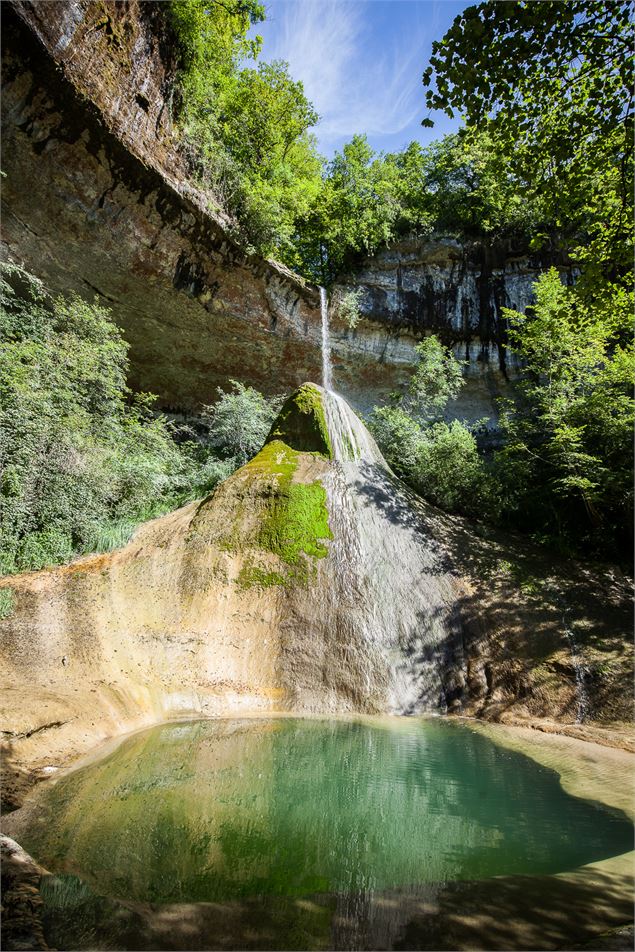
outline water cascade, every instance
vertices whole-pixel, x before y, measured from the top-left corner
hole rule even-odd
[[[329,555],[319,566],[318,584],[289,598],[297,614],[294,629],[307,629],[314,645],[301,662],[294,658],[293,675],[297,678],[299,666],[306,669],[301,681],[305,686],[341,681],[340,671],[345,670],[351,708],[407,713],[446,710],[445,659],[460,638],[460,621],[456,607],[462,594],[447,562],[438,553],[417,499],[394,477],[368,429],[344,399],[335,393],[319,389],[334,459],[321,478],[326,494],[332,540],[328,543]],[[325,646],[318,665],[313,663],[316,640]],[[316,695],[305,687],[304,700]],[[328,704],[342,703],[341,695]]]
[[[589,707],[589,701],[586,686],[585,669],[581,659],[581,653],[572,629],[568,621],[566,608],[563,608],[562,617],[562,621],[566,638],[568,643],[575,676],[576,688],[576,723],[583,723],[588,715]]]
[[[322,323],[322,384],[325,390],[329,391],[332,390],[332,369],[330,353],[329,325],[328,302],[327,293],[325,287],[320,287],[321,325]]]

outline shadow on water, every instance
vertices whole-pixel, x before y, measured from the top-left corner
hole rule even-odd
[[[272,897],[217,903],[146,904],[119,902],[99,896],[74,875],[45,877],[41,884],[44,932],[51,947],[63,949],[178,950],[271,950],[283,949],[386,950],[530,950],[565,949],[633,919],[629,877],[595,871],[591,874],[566,877],[503,877],[485,882],[462,882],[371,894],[320,894],[300,898]]]

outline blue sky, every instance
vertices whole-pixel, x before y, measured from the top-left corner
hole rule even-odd
[[[366,133],[372,146],[377,150],[390,151],[398,149],[415,139],[425,144],[458,127],[458,121],[436,113],[434,130],[421,128],[420,121],[427,114],[421,77],[430,56],[432,40],[441,38],[457,14],[471,4],[462,0],[266,0],[267,20],[253,30],[263,37],[262,60],[282,59],[288,61],[292,77],[303,81],[306,93],[322,118],[315,129],[321,152],[329,157],[356,133]]]

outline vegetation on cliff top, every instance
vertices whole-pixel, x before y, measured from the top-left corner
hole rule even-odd
[[[632,267],[633,120],[634,116],[633,0],[567,0],[544,0],[540,3],[478,3],[464,10],[441,41],[433,43],[433,55],[424,75],[428,107],[463,114],[468,130],[477,129],[489,137],[494,152],[507,158],[510,171],[522,185],[525,201],[541,200],[549,211],[557,235],[575,250],[575,257],[584,263],[585,274],[610,279]]]
[[[181,128],[194,168],[217,197],[218,205],[235,217],[239,238],[259,251],[276,256],[306,276],[325,285],[359,258],[404,235],[426,236],[435,231],[473,237],[515,237],[530,246],[575,253],[587,272],[629,267],[631,256],[631,203],[633,116],[632,4],[624,0],[607,5],[603,0],[483,3],[465,9],[442,40],[435,43],[431,63],[424,73],[428,106],[466,115],[462,131],[424,148],[415,141],[397,153],[375,154],[363,134],[356,135],[327,163],[319,154],[309,129],[319,120],[300,83],[292,81],[286,63],[257,63],[262,41],[248,37],[250,28],[265,18],[264,6],[254,0],[171,0],[169,8],[181,52]]]
[[[169,15],[177,36],[181,59],[179,124],[192,168],[215,197],[217,208],[233,216],[237,240],[264,254],[274,254],[285,262],[291,258],[296,221],[306,214],[320,183],[321,162],[309,130],[319,118],[306,97],[301,83],[293,81],[284,62],[256,63],[261,40],[248,38],[249,28],[264,18],[264,6],[254,0],[227,0],[221,4],[204,0],[170,0]]]
[[[273,255],[312,280],[328,285],[340,270],[402,235],[427,236],[435,229],[464,235],[523,235],[527,240],[536,229],[549,227],[540,201],[525,202],[519,192],[519,183],[511,173],[509,157],[493,147],[487,135],[450,136],[426,149],[414,142],[398,153],[376,154],[363,135],[356,135],[328,163],[319,154],[311,129],[319,119],[300,84],[290,77],[286,63],[258,63],[261,40],[249,38],[249,29],[264,18],[264,7],[254,0],[227,0],[223,4],[199,0],[170,0],[169,9],[180,52],[178,125],[193,171],[216,198],[217,207],[233,217],[237,240],[265,255]]]

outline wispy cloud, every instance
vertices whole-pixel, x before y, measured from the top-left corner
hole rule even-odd
[[[386,30],[384,35],[378,35],[377,17],[369,17],[369,2],[346,2],[342,0],[274,0],[268,6],[268,23],[263,31],[265,38],[263,54],[266,59],[283,59],[289,62],[292,76],[303,81],[307,96],[314,104],[321,118],[316,130],[322,147],[328,149],[335,143],[360,131],[376,136],[399,134],[423,114],[423,96],[420,81],[430,31],[422,15],[422,7],[430,8],[432,4],[408,4],[407,31]]]

